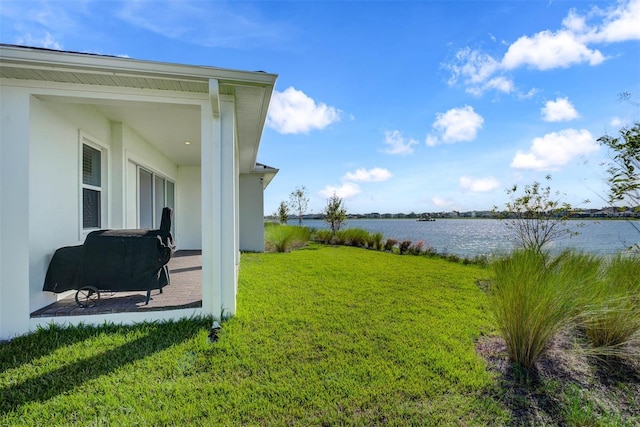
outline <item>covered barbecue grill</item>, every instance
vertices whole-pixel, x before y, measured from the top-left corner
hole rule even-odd
[[[175,249],[171,232],[171,222],[172,210],[166,206],[163,210],[160,229],[154,230],[143,229],[99,230],[89,233],[83,245],[59,248],[54,254],[47,271],[43,290],[58,293],[76,289],[76,303],[82,307],[92,306],[100,297],[100,291],[146,291],[146,305],[149,301],[151,290],[160,290],[170,284],[169,270],[167,265]]]

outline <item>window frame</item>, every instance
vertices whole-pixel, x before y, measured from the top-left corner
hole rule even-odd
[[[157,210],[156,179],[163,179],[163,196],[165,207],[167,204],[169,187],[166,183],[171,183],[173,188],[173,218],[171,230],[173,234],[175,227],[175,216],[176,186],[177,188],[176,181],[161,173],[154,169],[136,162],[133,162],[136,167],[136,223],[138,228],[141,228],[141,200],[140,173],[143,171],[151,175],[151,199],[152,229],[158,228],[161,220],[161,211]]]
[[[109,176],[108,171],[108,165],[109,151],[107,146],[97,139],[83,131],[79,131],[78,142],[78,217],[79,240],[83,240],[91,231],[107,228],[109,223],[108,212],[108,198],[109,186],[108,180]],[[83,160],[84,145],[100,152],[100,186],[85,184],[83,179],[84,169]],[[83,194],[85,189],[99,192],[100,206],[100,215],[98,227],[84,227],[84,198]]]

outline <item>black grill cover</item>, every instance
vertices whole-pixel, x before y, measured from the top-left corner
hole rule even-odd
[[[89,233],[83,246],[66,247],[56,250],[48,268],[43,290],[57,293],[86,286],[93,286],[101,290],[126,291],[145,291],[162,288],[170,283],[167,264],[171,258],[174,248],[171,232],[171,208],[164,208],[161,226],[158,230],[135,229],[131,230],[100,230]]]

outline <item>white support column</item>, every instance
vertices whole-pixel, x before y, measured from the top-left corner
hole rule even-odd
[[[202,105],[201,116],[201,205],[202,261],[202,297],[204,313],[211,314],[219,318],[221,313],[222,304],[221,289],[221,278],[220,237],[221,233],[220,212],[220,171],[221,167],[220,158],[221,143],[220,122],[220,117],[215,117],[211,108],[211,103]]]
[[[221,160],[220,179],[220,213],[219,220],[221,228],[220,244],[221,280],[222,307],[225,315],[234,315],[236,311],[236,256],[237,249],[236,226],[237,220],[236,197],[237,174],[236,163],[235,136],[235,109],[233,98],[229,97],[220,98],[221,147],[220,156]]]
[[[7,339],[28,332],[30,315],[29,294],[29,196],[30,95],[27,91],[6,87],[0,87],[0,340]]]

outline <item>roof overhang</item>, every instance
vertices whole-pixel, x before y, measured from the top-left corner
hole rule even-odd
[[[277,75],[263,72],[252,72],[209,67],[136,60],[127,58],[0,44],[0,78],[62,83],[86,86],[112,87],[142,90],[171,92],[173,97],[177,93],[183,93],[193,97],[195,93],[210,99],[211,84],[217,85],[217,96],[232,96],[235,102],[237,139],[240,159],[240,172],[246,173],[255,170],[258,149]],[[118,110],[118,103],[112,101],[104,105],[98,103],[97,107],[102,113],[115,120],[124,117],[136,122],[131,124],[142,136],[161,139],[162,135],[157,129],[159,123],[164,123],[157,115],[150,115],[154,120],[143,120],[150,113],[133,114],[136,105],[128,103]],[[163,146],[163,142],[151,140],[152,144]],[[164,113],[170,115],[170,108]]]
[[[279,171],[279,169],[268,166],[260,163],[256,163],[254,169],[249,174],[255,175],[259,175],[262,181],[263,189],[267,189],[266,188],[275,176]]]

